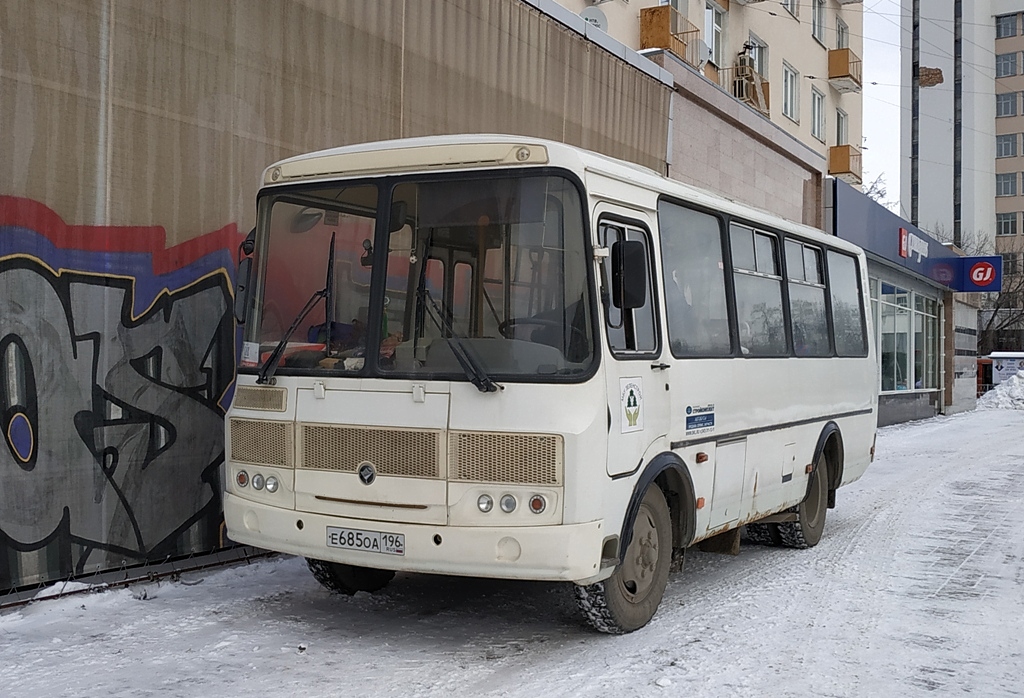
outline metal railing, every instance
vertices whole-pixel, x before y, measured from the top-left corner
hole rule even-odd
[[[751,64],[740,63],[732,67],[718,69],[719,85],[737,99],[748,104],[766,116],[770,116],[770,98],[769,81],[755,70]]]

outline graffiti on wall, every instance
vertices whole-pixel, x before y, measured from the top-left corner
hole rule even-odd
[[[0,589],[216,548],[219,543],[221,470],[223,459],[223,419],[233,386],[236,342],[231,310],[231,272],[238,236],[234,224],[166,250],[163,228],[67,226],[53,211],[32,200],[0,196],[0,442]]]

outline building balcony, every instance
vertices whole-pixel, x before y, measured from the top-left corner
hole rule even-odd
[[[668,5],[640,9],[640,49],[662,49],[670,52],[695,68],[699,69],[707,57],[701,53],[706,51],[700,37],[700,30],[692,24],[678,11]]]
[[[833,146],[829,148],[828,165],[828,174],[838,178],[852,185],[858,185],[862,183],[862,175],[861,152],[851,144]]]
[[[718,84],[736,99],[747,104],[760,112],[764,115],[770,117],[770,85],[768,80],[762,76],[746,61],[744,57],[740,57],[740,63],[732,67],[718,69]]]
[[[848,48],[841,49],[833,49],[828,51],[828,76],[830,85],[841,93],[860,92],[862,87],[862,60]]]

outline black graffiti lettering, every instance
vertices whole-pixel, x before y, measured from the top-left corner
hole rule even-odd
[[[186,288],[163,294],[140,316],[133,315],[134,287],[130,279],[53,271],[24,257],[0,260],[0,424],[8,447],[0,450],[0,557],[53,548],[42,576],[53,578],[84,569],[115,568],[126,558],[139,562],[218,546],[220,511],[218,471],[223,460],[223,396],[233,380],[235,351],[228,274],[209,274]],[[27,570],[0,567],[0,587],[22,583],[30,576]]]

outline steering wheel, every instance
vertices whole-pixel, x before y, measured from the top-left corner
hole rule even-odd
[[[564,323],[559,321],[539,318],[510,318],[498,324],[498,330],[501,335],[507,339],[513,339],[514,329],[518,323],[549,327],[553,327],[561,329],[567,327]],[[568,326],[572,334],[577,335],[585,344],[589,342],[589,338],[581,328],[570,324]]]

